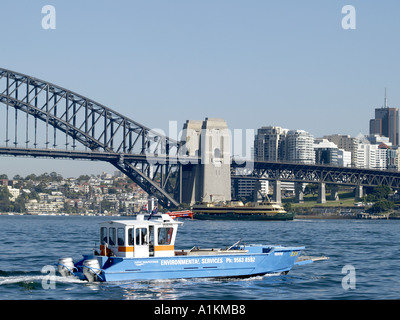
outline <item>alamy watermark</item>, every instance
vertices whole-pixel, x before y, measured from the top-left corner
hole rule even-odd
[[[345,15],[342,19],[341,24],[343,29],[345,30],[349,30],[349,29],[353,30],[356,29],[356,10],[354,6],[350,5],[346,5],[342,7],[342,14],[346,14]]]
[[[189,128],[183,129],[178,132],[177,121],[169,121],[169,131],[167,135],[163,129],[153,129],[148,132],[147,137],[147,142],[145,151],[146,159],[150,164],[176,163],[185,164],[231,164],[233,159],[237,164],[241,164],[248,169],[252,166],[255,129],[241,129],[217,128],[196,130]],[[168,139],[176,141],[179,145],[179,149],[171,143]]]
[[[41,271],[43,274],[47,274],[43,277],[42,282],[42,288],[46,290],[51,289],[56,289],[56,269],[54,266],[50,265],[47,265],[43,267]]]
[[[44,30],[52,30],[56,29],[56,8],[52,5],[46,5],[42,7],[41,13],[46,15],[41,19],[41,25]],[[351,29],[352,30],[356,29],[356,8],[352,5],[346,5],[342,7],[341,13],[346,16],[342,16],[341,25],[343,29],[347,30]]]
[[[345,275],[342,279],[342,287],[345,291],[346,290],[352,289],[352,290],[356,289],[356,270],[354,266],[352,265],[345,265],[342,269],[342,274],[346,274]]]
[[[42,7],[41,13],[46,15],[42,18],[41,23],[41,25],[43,29],[47,30],[52,29],[52,30],[56,29],[56,10],[54,6],[52,5],[46,5]]]

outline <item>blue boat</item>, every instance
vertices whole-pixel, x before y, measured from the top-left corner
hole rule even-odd
[[[90,282],[97,281],[118,281],[143,280],[224,277],[248,277],[269,274],[279,274],[289,272],[294,265],[299,265],[327,259],[326,257],[304,257],[300,255],[304,247],[291,247],[260,245],[241,245],[239,241],[230,247],[219,249],[205,249],[196,247],[186,250],[175,250],[175,243],[178,227],[182,222],[176,221],[167,214],[162,214],[157,217],[138,215],[135,220],[123,220],[109,221],[100,223],[100,249],[89,255],[83,255],[83,259],[75,263],[71,258],[60,258],[57,264],[59,273],[63,276],[74,276]]]

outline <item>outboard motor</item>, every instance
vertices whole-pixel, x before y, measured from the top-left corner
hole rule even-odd
[[[71,276],[75,266],[72,258],[62,258],[58,260],[57,269],[61,276],[66,277]]]
[[[94,282],[97,278],[97,277],[101,272],[99,263],[97,259],[88,259],[83,262],[83,273],[88,280],[90,282]]]

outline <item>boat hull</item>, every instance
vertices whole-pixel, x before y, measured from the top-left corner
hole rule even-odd
[[[206,210],[202,211],[199,210],[194,212],[193,218],[200,220],[277,220],[282,221],[293,220],[295,216],[295,213],[284,213],[266,214],[258,212],[251,212],[229,211],[220,212],[218,211],[210,211]]]
[[[272,273],[287,273],[295,264],[297,258],[305,247],[290,247],[246,246],[246,253],[242,253],[194,255],[167,257],[127,258],[97,256],[100,264],[101,268],[101,272],[97,277],[97,281],[119,281],[142,280],[171,279],[229,277],[247,277]],[[84,256],[84,259],[79,262],[75,265],[77,271],[75,275],[84,280],[82,263],[88,259],[92,259],[96,256]]]

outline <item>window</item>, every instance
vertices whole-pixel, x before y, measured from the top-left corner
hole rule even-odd
[[[149,242],[150,246],[154,246],[154,226],[149,226]]]
[[[134,229],[133,228],[129,228],[128,231],[128,245],[132,246],[134,244],[133,241],[134,237],[133,236]]]
[[[173,228],[159,228],[158,231],[158,244],[161,245],[169,245],[171,242],[172,238]]]
[[[116,229],[114,228],[109,228],[109,245],[115,245],[116,243]]]
[[[105,227],[101,227],[100,232],[100,241],[101,245],[105,245],[103,244],[108,243],[107,234],[107,228]]]
[[[125,244],[125,232],[124,228],[118,228],[117,231],[118,245],[120,246],[124,246]]]
[[[136,231],[136,235],[135,239],[136,241],[136,245],[146,245],[148,244],[147,235],[147,229],[145,228],[137,228]]]

